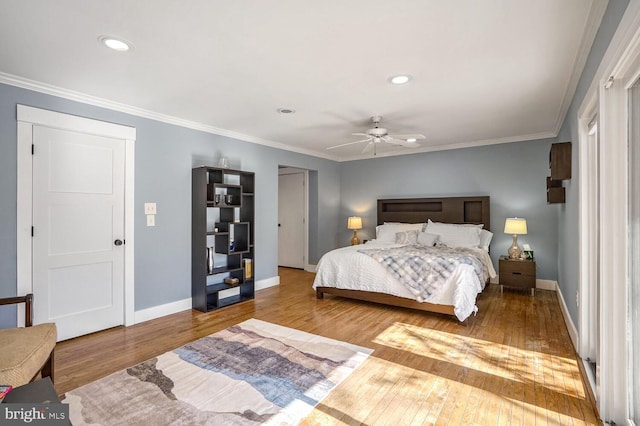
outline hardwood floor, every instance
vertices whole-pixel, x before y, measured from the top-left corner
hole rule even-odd
[[[453,317],[389,307],[330,296],[318,301],[311,287],[314,274],[298,270],[280,268],[281,285],[258,291],[256,300],[209,313],[186,311],[126,328],[120,327],[59,343],[56,352],[55,371],[57,392],[62,393],[247,319],[255,318],[371,348],[375,351],[357,370],[335,389],[302,424],[377,424],[505,425],[601,425],[580,373],[578,361],[563,320],[556,293],[537,289],[535,298],[528,293],[505,289],[502,295],[497,285],[489,285],[478,301],[479,313],[461,324]]]

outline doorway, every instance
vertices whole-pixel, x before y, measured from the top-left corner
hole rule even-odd
[[[118,325],[133,325],[134,310],[133,299],[133,156],[135,129],[129,127],[18,105],[18,294],[34,293],[34,323],[56,322],[59,341]]]
[[[278,201],[278,266],[302,269],[306,269],[308,246],[308,194],[307,190],[308,174],[307,170],[282,166],[279,170]]]

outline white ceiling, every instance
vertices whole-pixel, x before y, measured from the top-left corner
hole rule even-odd
[[[362,144],[327,151],[327,147],[359,139],[350,133],[366,131],[371,115],[383,115],[382,125],[394,133],[423,133],[422,148],[380,147],[377,155],[393,155],[556,136],[563,120],[606,5],[606,0],[326,0],[320,1],[180,0],[0,0],[0,82],[8,83],[258,143],[338,160],[362,158]],[[97,42],[100,35],[120,37],[133,43],[134,50],[122,54],[108,49]],[[391,85],[387,78],[398,73],[410,73],[414,79],[404,86]],[[282,107],[296,109],[296,114],[282,115],[276,111]]]

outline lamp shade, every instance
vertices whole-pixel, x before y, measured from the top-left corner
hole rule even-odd
[[[505,222],[504,233],[509,234],[516,235],[520,235],[527,234],[527,224],[525,219],[516,217],[514,218],[507,218]]]
[[[363,228],[362,227],[362,221],[361,217],[353,216],[348,218],[348,229],[354,230]]]

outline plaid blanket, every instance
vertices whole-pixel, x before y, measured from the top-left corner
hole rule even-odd
[[[473,266],[476,276],[483,284],[489,276],[488,269],[480,259],[469,248],[429,247],[413,245],[401,246],[403,247],[376,249],[363,249],[358,251],[371,257],[380,263],[412,292],[418,301],[423,302],[448,279],[459,265],[464,264]]]

